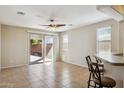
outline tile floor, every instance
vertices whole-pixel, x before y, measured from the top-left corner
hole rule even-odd
[[[74,65],[61,62],[57,62],[53,63],[49,62],[50,63],[46,63],[31,65],[25,66],[12,68],[4,69],[1,71],[0,76],[0,87],[6,87],[23,88],[83,88],[87,87],[87,81],[89,73],[88,74],[88,69]]]

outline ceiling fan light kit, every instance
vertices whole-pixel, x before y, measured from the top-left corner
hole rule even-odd
[[[50,24],[46,25],[41,25],[40,23],[40,26],[47,26],[48,28],[48,30],[53,31],[54,31],[58,28],[66,26],[72,26],[72,24],[67,24],[69,25],[63,24],[57,24],[53,23],[56,21],[53,19],[48,20],[51,22]]]

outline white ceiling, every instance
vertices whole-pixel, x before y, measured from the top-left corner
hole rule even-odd
[[[43,27],[38,24],[50,24],[49,20],[50,18],[54,18],[55,19],[55,23],[59,23],[72,24],[72,26],[68,26],[59,28],[55,31],[59,32],[67,30],[81,26],[83,26],[89,24],[95,23],[104,20],[109,19],[110,17],[103,13],[97,10],[95,5],[89,5],[91,6],[86,5],[76,6],[50,6],[36,5],[28,6],[30,5],[24,6],[25,5],[21,6],[0,6],[0,23],[10,25],[20,26],[27,27],[35,28],[39,29],[46,30],[47,27]],[[17,11],[21,11],[25,13],[25,15],[19,15],[18,16]]]

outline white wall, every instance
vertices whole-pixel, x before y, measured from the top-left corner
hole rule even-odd
[[[1,23],[0,25],[0,72],[1,70]]]
[[[124,55],[124,29],[122,33],[123,33],[123,39],[122,37],[123,41],[123,57]],[[124,21],[122,26],[124,27]]]
[[[64,33],[67,34],[68,34],[69,40],[69,49],[68,53],[62,53],[61,54],[62,57],[62,54],[66,54],[64,55],[68,56],[68,60],[64,61],[66,62],[82,66],[87,66],[85,59],[86,56],[88,55],[92,55],[96,53],[96,30],[101,27],[112,26],[112,52],[120,52],[119,45],[119,23],[116,21],[112,20],[109,20],[101,22],[94,24],[93,24],[83,27],[78,28],[65,32],[61,33],[60,35],[60,37],[61,35],[60,40],[61,38]],[[60,52],[62,52],[61,49],[60,47]],[[62,42],[61,39],[60,41]]]
[[[22,65],[26,65],[27,63],[27,50],[26,52],[27,46],[27,34],[26,29],[22,28],[7,26],[3,25],[1,26],[2,34],[1,32],[2,36],[2,61],[1,65],[3,68],[10,67],[18,66]]]
[[[120,52],[121,53],[123,53],[123,48],[124,50],[123,46],[124,42],[123,41],[124,27],[124,21],[123,21],[121,22],[120,23],[120,28],[119,33],[120,31],[119,36],[119,42],[120,48],[119,46]]]
[[[64,31],[66,32],[62,32],[60,35],[60,60],[64,62],[69,62],[69,51],[68,50],[64,50],[62,49],[63,41],[62,43],[63,37],[63,36],[67,34],[68,36],[68,31]],[[70,42],[69,41],[69,43],[70,43]]]
[[[124,21],[120,23],[120,47],[121,51],[123,51],[122,53],[124,54]]]
[[[2,60],[1,64],[2,68],[13,67],[23,65],[27,65],[29,60],[28,59],[29,49],[28,51],[29,45],[28,47],[29,41],[29,35],[28,31],[31,31],[31,29],[34,33],[35,31],[38,32],[38,30],[25,28],[21,27],[17,27],[13,26],[2,25],[1,28],[2,34],[1,32],[2,36]]]

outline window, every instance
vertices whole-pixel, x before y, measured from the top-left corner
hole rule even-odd
[[[110,53],[111,51],[111,34],[112,28],[110,27],[103,27],[105,28],[101,28],[97,30],[97,53],[107,53],[105,52]]]
[[[67,36],[66,34],[62,36],[62,50],[64,51],[68,51],[68,34]]]

